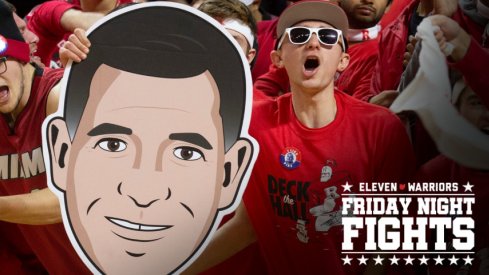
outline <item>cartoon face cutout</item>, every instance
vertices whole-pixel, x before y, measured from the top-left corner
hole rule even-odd
[[[219,210],[232,206],[242,187],[240,183],[252,158],[252,142],[244,138],[238,138],[226,151],[225,134],[221,112],[221,95],[217,82],[210,71],[187,77],[173,78],[152,76],[124,71],[102,63],[93,74],[87,100],[74,135],[70,138],[67,122],[60,117],[52,119],[46,129],[50,156],[53,185],[61,194],[68,218],[69,228],[82,252],[98,271],[109,274],[133,274],[144,273],[167,274],[176,271],[195,257],[220,220]]]

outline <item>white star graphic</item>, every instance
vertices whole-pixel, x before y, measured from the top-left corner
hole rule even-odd
[[[418,258],[419,262],[420,260],[420,265],[424,265],[423,264],[427,265],[427,260],[428,262],[429,258],[426,258],[424,254],[422,258]]]
[[[462,186],[465,188],[465,192],[469,192],[467,191],[473,192],[472,189],[473,186],[474,188],[474,185],[471,185],[468,181],[467,184]]]
[[[349,192],[353,192],[351,190],[351,187],[353,187],[353,185],[350,185],[347,181],[346,184],[342,185],[340,185],[344,188],[344,192],[346,192],[348,190]]]
[[[363,265],[367,265],[367,262],[368,258],[365,258],[363,254],[361,258],[358,258],[359,264],[360,265],[365,264]]]
[[[461,258],[465,261],[465,265],[470,265],[468,264],[472,265],[472,261],[475,259],[470,257],[469,256],[468,254],[466,258]]]
[[[458,258],[455,258],[455,255],[452,255],[452,257],[447,259],[450,261],[450,265],[457,265]]]
[[[343,262],[343,265],[351,265],[351,262],[352,258],[349,258],[347,254],[345,258],[342,258]]]
[[[436,262],[435,265],[443,265],[443,262],[444,258],[441,258],[439,254],[437,258],[434,258],[435,262]]]
[[[391,260],[391,265],[398,265],[398,261],[401,260],[394,255],[392,258],[389,258],[390,262]]]
[[[379,257],[381,256],[379,254],[375,259],[374,257],[375,265],[382,265],[383,258]]]
[[[409,254],[408,257],[404,259],[406,261],[406,265],[411,264],[409,265],[413,265],[414,258],[411,258]]]

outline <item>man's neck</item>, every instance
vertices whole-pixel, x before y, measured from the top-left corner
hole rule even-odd
[[[298,120],[305,126],[312,129],[324,127],[335,120],[337,109],[334,93],[334,86],[331,85],[331,89],[326,89],[320,92],[314,93],[307,93],[296,89],[292,91],[292,101],[294,112]]]

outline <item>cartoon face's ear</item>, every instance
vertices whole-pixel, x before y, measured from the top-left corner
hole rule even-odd
[[[67,173],[68,167],[69,155],[71,147],[71,143],[65,121],[58,117],[51,120],[48,125],[47,130],[47,141],[49,150],[50,166],[53,184],[57,188],[62,191],[66,190]]]
[[[224,170],[224,176],[219,206],[220,210],[231,206],[238,192],[244,175],[250,163],[253,149],[249,140],[245,139],[239,139],[228,151],[225,155]]]

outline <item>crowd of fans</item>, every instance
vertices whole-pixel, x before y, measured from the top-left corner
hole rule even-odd
[[[464,148],[472,148],[471,139],[452,139],[448,147],[459,148],[457,152],[445,151],[444,139],[430,131],[430,115],[421,116],[414,110],[395,114],[389,109],[418,75],[424,42],[415,35],[422,20],[431,20],[438,49],[444,55],[450,87],[449,91],[422,91],[446,94],[448,102],[482,138],[485,145],[489,145],[489,94],[487,90],[489,17],[489,0],[400,0],[278,1],[198,0],[192,1],[176,1],[203,11],[221,23],[237,41],[250,65],[254,88],[254,103],[250,133],[260,144],[260,152],[241,205],[233,216],[227,217],[206,250],[187,272],[208,274],[249,273],[258,274],[361,273],[372,266],[344,265],[340,258],[342,236],[341,221],[335,223],[331,216],[338,212],[341,200],[335,201],[346,182],[375,181],[397,182],[424,181],[470,183],[474,185],[475,257],[473,265],[410,266],[401,272],[408,274],[489,274],[489,168],[487,147],[472,155],[464,155]],[[46,116],[56,111],[59,99],[58,82],[68,61],[81,62],[90,54],[90,43],[84,32],[112,10],[143,2],[130,0],[53,0],[40,3],[24,18],[19,17],[14,6],[4,0],[0,0],[0,42],[10,45],[7,49],[0,48],[0,216],[0,269],[7,274],[82,274],[88,271],[71,246],[62,225],[58,200],[47,187],[41,147],[41,125]],[[287,195],[294,196],[293,207],[282,202],[285,192],[275,201],[274,185],[295,183],[287,189]],[[382,270],[375,269],[370,272],[395,272],[387,266]],[[301,190],[300,182],[309,184],[307,191]],[[437,112],[436,107],[425,112]]]

